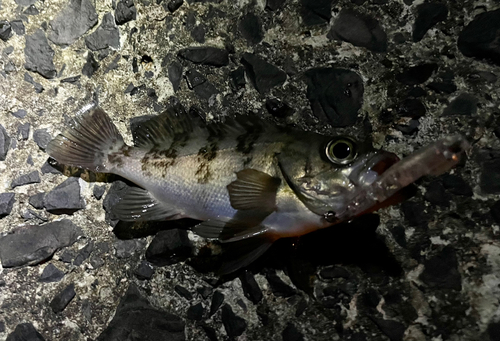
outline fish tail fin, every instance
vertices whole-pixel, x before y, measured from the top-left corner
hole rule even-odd
[[[50,156],[62,164],[73,166],[86,169],[97,172],[110,172],[116,164],[119,158],[112,158],[113,155],[118,156],[123,153],[122,149],[126,146],[118,130],[104,110],[92,106],[88,106],[82,110],[83,112],[75,118],[71,125],[71,127],[53,139],[47,146],[46,151]]]

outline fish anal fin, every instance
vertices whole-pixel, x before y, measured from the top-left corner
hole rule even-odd
[[[141,188],[135,187],[131,187],[124,196],[112,209],[112,211],[116,218],[123,221],[155,221],[179,219],[183,217],[181,212],[175,207],[170,206],[157,200],[147,191]]]
[[[245,169],[236,173],[237,179],[228,185],[227,187],[229,194],[231,206],[235,209],[240,210],[262,210],[268,212],[274,211],[276,207],[276,194],[281,181],[279,178],[273,177],[266,173],[253,169]]]

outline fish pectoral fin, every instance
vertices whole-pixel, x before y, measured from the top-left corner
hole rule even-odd
[[[247,266],[256,260],[265,253],[276,239],[272,234],[267,233],[263,233],[258,235],[223,244],[223,263],[218,272],[221,275],[228,274],[238,270],[239,269]]]
[[[245,169],[236,173],[237,179],[229,184],[227,187],[229,194],[231,206],[235,209],[240,210],[260,210],[268,212],[273,212],[276,208],[276,194],[281,181],[279,178],[273,177],[263,172],[253,169]]]
[[[147,191],[141,188],[135,187],[131,187],[125,195],[112,209],[113,214],[120,220],[125,221],[147,221],[170,220],[182,218],[182,213],[175,207],[170,206],[157,200]]]

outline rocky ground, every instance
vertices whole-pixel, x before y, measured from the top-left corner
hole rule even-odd
[[[103,1],[81,0],[0,0],[0,340],[308,340],[500,340],[500,104],[499,100],[500,30],[500,1],[324,0],[139,0]],[[374,145],[404,156],[442,136],[461,133],[474,145],[465,161],[447,175],[419,180],[417,194],[405,203],[302,238],[279,241],[265,256],[245,270],[221,279],[211,271],[211,252],[218,247],[186,230],[190,222],[135,226],[115,221],[108,211],[128,186],[122,179],[62,167],[51,162],[44,150],[49,140],[62,130],[83,105],[97,99],[129,141],[138,117],[160,113],[173,100],[209,119],[241,113],[262,116],[282,124],[330,134],[349,134],[371,138]]]

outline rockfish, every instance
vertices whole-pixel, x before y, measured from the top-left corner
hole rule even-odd
[[[279,126],[245,116],[228,119],[223,123],[206,123],[199,117],[186,113],[180,105],[170,107],[164,113],[140,124],[134,133],[134,146],[127,145],[107,114],[100,107],[88,106],[75,118],[69,129],[52,140],[46,149],[48,154],[60,163],[99,172],[112,173],[125,178],[140,186],[132,188],[114,208],[114,214],[122,221],[157,221],[190,218],[203,221],[192,230],[202,237],[219,239],[222,243],[241,242],[244,253],[223,265],[222,273],[232,272],[251,263],[267,250],[272,243],[279,238],[298,236],[322,229],[399,201],[398,191],[426,174],[438,175],[448,170],[458,162],[460,155],[467,147],[467,142],[460,136],[444,138],[401,161],[395,154],[374,149],[347,136],[326,136]]]

